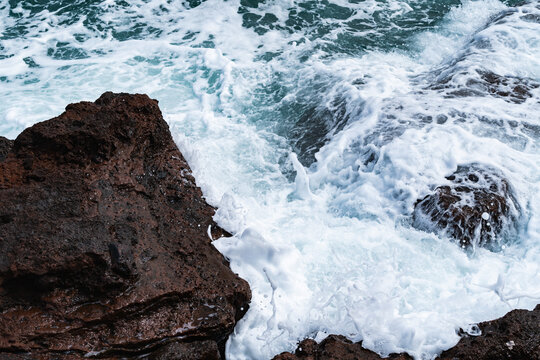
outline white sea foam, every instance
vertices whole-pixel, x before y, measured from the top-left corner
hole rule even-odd
[[[466,1],[451,10],[438,25],[410,36],[410,48],[350,50],[329,56],[324,47],[335,45],[342,36],[377,37],[381,29],[347,30],[348,20],[372,21],[376,16],[383,17],[381,27],[392,28],[392,20],[414,12],[420,1],[330,1],[352,11],[349,19],[324,19],[328,34],[320,35],[315,27],[287,25],[292,11],[305,11],[299,2],[280,0],[266,2],[248,11],[261,17],[270,12],[277,19],[273,28],[267,27],[259,34],[243,25],[240,2],[209,0],[190,10],[183,3],[160,0],[131,2],[127,7],[110,0],[97,5],[101,27],[84,25],[89,13],[66,23],[66,16],[51,10],[35,14],[23,6],[11,10],[22,15],[17,19],[7,16],[10,6],[7,0],[0,0],[1,34],[16,24],[30,24],[25,35],[0,41],[2,52],[11,56],[0,59],[0,134],[14,138],[24,127],[59,114],[68,102],[94,99],[105,90],[143,92],[157,98],[174,135],[208,201],[219,207],[214,219],[235,236],[213,242],[231,261],[231,267],[249,282],[254,296],[250,308],[227,343],[228,359],[267,359],[280,352],[294,349],[298,341],[308,336],[319,340],[332,333],[342,334],[383,355],[404,350],[419,359],[429,359],[457,342],[456,328],[474,330],[471,324],[501,316],[512,308],[531,308],[540,301],[540,223],[539,88],[529,87],[530,97],[519,103],[493,93],[451,95],[479,77],[476,69],[540,83],[538,23],[527,19],[540,12],[534,3],[511,9],[497,0]],[[447,239],[413,229],[410,218],[415,201],[445,181],[458,165],[476,162],[500,169],[514,188],[525,217],[526,225],[518,243],[510,243],[498,253],[480,249],[468,254]],[[341,125],[323,123],[328,131],[312,165],[301,164],[290,139],[296,118],[283,110],[300,103],[338,112],[343,106]],[[121,40],[121,35],[140,23],[141,35]],[[65,51],[66,46],[76,55],[56,57],[49,52]],[[512,11],[498,23],[491,20],[503,11]],[[273,52],[271,60],[260,58]],[[280,90],[271,90],[277,81]]]

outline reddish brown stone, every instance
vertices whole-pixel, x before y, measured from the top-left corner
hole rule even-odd
[[[511,187],[506,179],[497,170],[478,164],[470,164],[468,165],[458,166],[457,170],[447,178],[451,184],[437,187],[432,194],[428,195],[416,203],[413,215],[413,225],[417,228],[432,232],[442,233],[457,240],[461,246],[468,247],[473,245],[486,247],[495,250],[518,234],[519,220],[521,210]],[[482,218],[484,213],[488,214],[488,218]]]
[[[438,360],[540,360],[540,305],[537,305],[535,309],[531,311],[523,310],[515,310],[508,313],[503,317],[492,321],[483,322],[478,325],[481,331],[481,336],[472,336],[464,335],[458,344],[454,347],[442,353]]]
[[[1,136],[0,137],[0,161],[3,161],[11,149],[13,145],[13,141]]]
[[[272,360],[381,360],[382,358],[377,354],[369,350],[363,348],[361,342],[357,343],[353,343],[344,337],[336,335],[330,335],[319,344],[309,338],[301,342],[294,354],[286,352],[277,356]],[[413,360],[408,354],[392,354],[386,359],[397,360]]]
[[[85,355],[101,357],[127,357],[154,354],[156,359],[168,353],[214,354],[216,359],[223,354],[225,341],[237,322],[247,310],[251,295],[247,283],[231,272],[225,259],[212,245],[206,231],[211,225],[213,238],[226,234],[211,220],[215,210],[205,202],[185,160],[175,145],[155,100],[143,95],[105,93],[97,101],[69,105],[60,117],[34,125],[21,133],[0,166],[0,355],[26,358],[79,358]]]
[[[458,344],[452,348],[443,352],[436,360],[540,360],[540,304],[532,311],[522,310],[514,310],[498,319],[477,324],[482,333],[478,336],[470,336],[462,331],[462,337]],[[319,344],[310,339],[305,340],[300,343],[295,353],[283,353],[275,357],[274,360],[331,360],[378,360],[382,359],[379,355],[363,348],[361,342],[353,343],[342,336],[331,335]],[[413,360],[408,354],[392,354],[386,359],[401,360]]]

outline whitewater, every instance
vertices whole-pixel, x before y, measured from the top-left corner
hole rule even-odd
[[[497,318],[514,309],[532,309],[540,300],[540,4],[536,1],[458,0],[232,0],[228,1],[118,0],[0,1],[0,135],[13,139],[27,126],[60,114],[68,103],[95,99],[105,91],[146,93],[158,101],[177,144],[188,161],[207,201],[217,208],[215,221],[235,236],[213,240],[216,248],[230,260],[232,269],[249,282],[253,295],[250,308],[227,342],[228,359],[269,359],[281,352],[295,350],[298,341],[308,337],[320,340],[329,334],[341,334],[384,356],[394,352],[406,352],[418,359],[430,359],[456,344],[460,327],[474,335],[478,330],[476,323]],[[499,240],[504,244],[497,252],[481,248],[463,249],[443,234],[421,231],[411,226],[414,203],[442,185],[458,166],[473,163],[498,169],[510,183],[523,213],[517,238]]]

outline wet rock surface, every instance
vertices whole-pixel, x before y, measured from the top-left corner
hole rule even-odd
[[[540,304],[535,309],[531,311],[523,310],[513,310],[501,318],[477,324],[481,334],[477,336],[471,336],[461,331],[462,337],[457,345],[441,354],[438,360],[540,360]],[[353,343],[342,336],[330,335],[319,344],[310,339],[302,341],[294,353],[283,353],[275,357],[274,360],[294,360],[298,359],[313,360],[345,360],[349,359],[362,360],[377,360],[382,359],[379,355],[366,349],[362,348],[362,343]],[[385,359],[401,360],[413,360],[408,354],[392,354]]]
[[[540,84],[531,79],[508,76],[503,76],[487,70],[478,70],[468,75],[470,77],[462,83],[456,79],[464,76],[460,73],[453,76],[444,77],[429,88],[433,90],[445,91],[446,97],[450,98],[474,96],[478,97],[485,96],[489,96],[502,99],[510,103],[521,104],[533,97],[533,91],[539,88]]]
[[[156,101],[142,95],[104,93],[97,101],[69,105],[62,115],[29,128],[22,132],[13,143],[0,138],[0,333],[0,358],[23,358],[62,359],[88,357],[171,359],[219,358],[223,356],[225,342],[237,322],[247,310],[251,295],[247,284],[229,269],[227,261],[212,245],[207,232],[210,226],[213,239],[226,234],[211,220],[215,210],[205,202],[186,162],[174,143]]]
[[[471,81],[467,84],[472,87],[476,87],[488,93],[492,96],[498,97],[506,100],[506,101],[519,104],[524,102],[533,96],[531,92],[539,87],[540,84],[532,80],[517,78],[518,77],[503,76],[487,71],[479,71],[480,78],[477,80],[469,80]]]
[[[344,337],[336,335],[330,335],[318,345],[314,340],[308,339],[304,340],[299,344],[297,349],[294,354],[286,352],[276,356],[273,360],[298,360],[302,359],[309,360],[376,360],[382,359],[379,355],[362,347],[362,343],[353,343]],[[413,358],[406,354],[392,354],[386,359],[395,360],[412,360]]]
[[[283,109],[284,117],[291,116],[286,114],[299,112],[300,114],[291,127],[287,127],[282,130],[284,136],[291,139],[291,146],[298,155],[299,161],[305,166],[310,166],[315,160],[315,155],[333,136],[344,128],[351,118],[351,114],[348,112],[346,99],[340,97],[336,97],[329,103],[317,106],[310,105],[309,103],[295,103],[286,109]]]
[[[507,181],[497,170],[478,164],[459,165],[455,172],[446,178],[449,183],[436,188],[433,193],[416,202],[413,217],[413,226],[419,229],[437,233],[442,233],[457,240],[462,247],[481,246],[496,249],[509,239],[516,235],[521,211],[512,189]]]
[[[456,346],[442,353],[439,359],[444,360],[534,360],[540,359],[540,305],[537,305],[535,309],[531,311],[523,310],[515,310],[510,312],[500,319],[481,323],[478,325],[481,331],[481,336],[464,336]]]

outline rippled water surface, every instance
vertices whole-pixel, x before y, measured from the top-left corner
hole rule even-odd
[[[498,317],[515,308],[532,308],[540,299],[540,5],[537,1],[457,0],[330,0],[316,1],[274,0],[209,1],[138,0],[0,1],[0,135],[13,138],[26,127],[61,113],[68,103],[95,99],[106,90],[146,93],[158,100],[176,141],[190,163],[208,201],[218,207],[216,221],[236,236],[214,241],[217,248],[231,260],[231,267],[251,284],[253,303],[226,345],[229,359],[267,359],[278,353],[295,349],[297,342],[306,337],[321,339],[332,332],[345,335],[382,355],[405,351],[419,359],[430,359],[459,341],[455,329]],[[484,164],[502,174],[512,188],[521,213],[517,236],[500,239],[500,252],[477,247],[465,251],[446,237],[412,228],[414,202],[430,193],[461,165]]]

